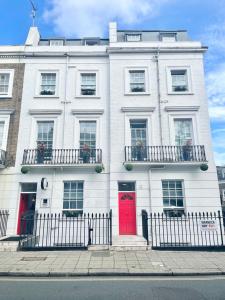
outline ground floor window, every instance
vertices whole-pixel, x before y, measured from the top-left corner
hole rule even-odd
[[[83,213],[83,182],[81,181],[65,181],[64,184],[64,188],[63,207],[63,211],[64,215],[69,216],[76,216]]]
[[[183,181],[181,180],[163,180],[162,183],[163,197],[163,201],[164,213],[169,217],[179,217],[183,215],[184,213],[184,200]]]

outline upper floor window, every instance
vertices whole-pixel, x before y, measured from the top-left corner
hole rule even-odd
[[[165,42],[175,42],[176,40],[176,33],[161,33],[160,36],[162,41]]]
[[[10,97],[12,96],[13,78],[14,74],[14,70],[7,70],[2,69],[1,71],[0,69],[0,97],[2,98],[6,97]]]
[[[141,34],[126,34],[126,41],[129,42],[136,42],[141,41],[141,36],[142,38]]]
[[[87,95],[89,96],[96,95],[96,73],[81,73],[81,95]]]
[[[56,93],[56,73],[41,73],[41,82],[40,95],[55,95]]]
[[[80,121],[80,149],[88,148],[93,149],[97,148],[96,147],[96,121]]]
[[[131,139],[131,146],[138,146],[142,147],[143,146],[147,146],[147,121],[145,120],[130,120]]]
[[[145,70],[131,70],[129,71],[130,79],[130,92],[134,93],[145,92]]]
[[[184,215],[184,200],[183,181],[181,180],[164,180],[162,181],[163,201],[164,212],[167,216],[172,217],[180,217],[183,213]]]
[[[90,46],[99,45],[100,43],[100,39],[98,38],[87,38],[83,39],[83,45]]]
[[[174,119],[175,133],[175,143],[177,146],[192,145],[193,143],[193,130],[192,119]]]
[[[64,44],[64,40],[60,39],[54,39],[56,40],[52,39],[54,40],[50,40],[50,46],[63,46]]]
[[[187,92],[188,90],[188,85],[187,70],[171,70],[172,86],[172,91],[175,92]]]
[[[37,147],[47,149],[52,149],[53,147],[53,137],[54,121],[38,121],[37,124]]]

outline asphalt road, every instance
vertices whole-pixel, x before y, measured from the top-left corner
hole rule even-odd
[[[134,300],[148,299],[167,300],[225,300],[225,277],[217,277],[213,277],[179,278],[159,277],[155,278],[139,277],[101,278],[97,277],[91,278],[52,279],[48,278],[39,279],[25,278],[0,278],[0,299],[3,300],[58,300],[82,299],[83,300],[110,300],[114,299],[123,300],[123,299]]]

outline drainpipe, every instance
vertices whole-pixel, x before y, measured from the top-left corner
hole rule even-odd
[[[159,130],[160,144],[163,145],[163,139],[162,126],[162,122],[161,105],[161,95],[160,80],[159,63],[159,58],[160,48],[158,48],[157,51],[156,55],[154,57],[156,63],[157,75],[157,92],[158,104],[158,108],[159,126]]]
[[[64,86],[64,100],[60,102],[63,104],[63,116],[62,133],[62,149],[64,149],[64,145],[65,135],[64,137],[65,127],[64,129],[65,125],[66,111],[66,104],[70,103],[71,102],[67,101],[67,84],[68,70],[68,66],[69,58],[68,53],[65,53],[66,59],[65,75]]]

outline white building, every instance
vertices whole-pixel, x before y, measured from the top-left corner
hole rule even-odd
[[[164,212],[170,215],[179,215],[185,212],[216,211],[221,209],[215,164],[213,157],[208,114],[207,97],[205,93],[203,55],[207,49],[199,42],[191,41],[188,37],[186,31],[125,31],[117,30],[116,23],[109,23],[109,39],[89,38],[79,39],[41,39],[36,27],[31,28],[25,46],[0,47],[1,61],[13,62],[18,61],[25,64],[24,81],[16,162],[16,166],[1,171],[0,190],[2,208],[10,210],[9,234],[19,233],[18,219],[24,211],[34,209],[38,212],[76,214],[82,212],[108,212],[112,208],[113,222],[113,235],[142,235],[141,211],[156,212]],[[209,170],[201,171],[200,165],[203,169],[207,163]],[[96,173],[101,166],[105,166],[101,173]],[[21,175],[21,165],[23,172],[29,172]]]

